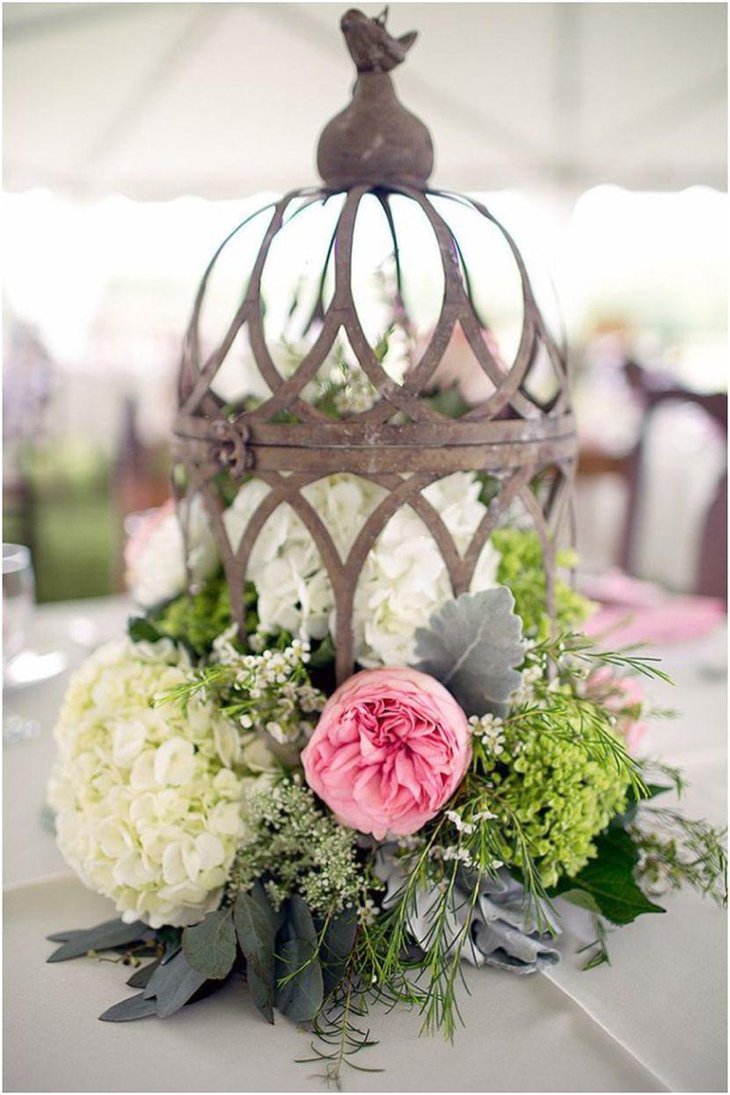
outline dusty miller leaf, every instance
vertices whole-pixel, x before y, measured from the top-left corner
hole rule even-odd
[[[522,637],[522,621],[514,612],[514,597],[504,585],[474,594],[464,594],[447,602],[431,618],[429,628],[419,628],[416,633],[415,668],[429,674],[439,681],[453,694],[468,716],[489,713],[504,714],[509,696],[520,684],[520,675],[516,669],[524,660],[524,643]]]

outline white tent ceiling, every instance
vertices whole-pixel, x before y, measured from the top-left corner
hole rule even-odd
[[[314,148],[320,127],[348,101],[353,69],[337,27],[343,4],[289,3],[4,3],[4,177],[10,191],[43,185],[82,197],[117,192],[144,199],[171,198],[188,192],[219,199],[314,182]],[[396,35],[417,28],[420,37],[396,78],[402,100],[431,126],[437,153],[436,182],[472,191],[542,185],[575,193],[595,183],[610,182],[641,189],[672,189],[694,184],[726,186],[726,8],[724,3],[393,3],[388,26]]]

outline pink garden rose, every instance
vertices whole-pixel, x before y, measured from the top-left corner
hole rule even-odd
[[[602,704],[617,717],[616,730],[624,737],[628,750],[635,751],[648,728],[647,724],[640,717],[645,699],[644,691],[640,682],[635,678],[616,675],[609,666],[604,666],[591,673],[586,682],[586,693],[589,698]]]
[[[388,834],[402,836],[413,834],[438,812],[463,780],[471,757],[471,733],[465,714],[448,691],[431,676],[409,668],[385,668],[361,671],[345,682],[327,701],[313,736],[301,755],[307,782],[343,824],[381,840]]]

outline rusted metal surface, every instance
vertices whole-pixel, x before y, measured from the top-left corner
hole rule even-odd
[[[240,632],[244,634],[243,594],[248,561],[260,530],[279,504],[290,504],[307,528],[329,573],[336,609],[337,676],[342,681],[353,669],[353,604],[358,581],[368,553],[390,518],[402,506],[409,505],[421,519],[442,553],[455,596],[468,589],[483,546],[516,503],[529,517],[542,543],[549,608],[553,605],[557,544],[571,538],[575,443],[564,356],[541,316],[522,257],[512,237],[484,205],[466,196],[410,184],[407,171],[384,186],[358,180],[351,185],[292,191],[234,230],[214,256],[201,282],[184,344],[179,386],[179,412],[175,428],[175,458],[187,473],[187,494],[199,493],[205,502],[231,593],[231,603]],[[396,196],[420,208],[437,245],[444,287],[439,316],[425,351],[399,385],[385,371],[363,329],[354,299],[352,276],[353,241],[364,197],[375,196],[389,219],[397,264],[399,245],[389,203]],[[332,201],[338,194],[342,204],[325,262],[334,272],[334,294],[324,300],[325,270],[315,311],[322,327],[291,377],[279,373],[265,339],[261,283],[272,246],[302,209]],[[449,202],[468,209],[477,223],[489,222],[500,233],[513,258],[520,279],[523,311],[521,339],[511,368],[500,363],[488,347],[457,237],[436,206]],[[216,348],[206,355],[201,352],[200,319],[210,279],[225,244],[259,216],[270,218],[250,273],[243,298]],[[345,471],[379,484],[388,493],[362,526],[346,558],[341,558],[327,528],[301,491],[320,478]],[[489,472],[501,486],[463,556],[449,530],[422,493],[430,484],[455,471]],[[378,394],[370,409],[334,420],[301,394],[324,363],[339,333],[343,331],[358,362]],[[457,325],[461,329],[476,360],[494,388],[488,397],[458,418],[447,417],[424,400]],[[271,394],[252,410],[231,414],[214,390],[215,377],[244,326],[257,367]],[[221,470],[239,484],[254,475],[271,488],[254,513],[239,545],[232,545],[226,534],[219,483]],[[530,394],[529,383],[539,355],[547,356],[556,378],[556,392],[547,404]],[[546,489],[532,489],[541,478]]]
[[[404,60],[416,37],[415,31],[395,39],[385,28],[387,9],[378,17],[371,19],[351,8],[341,19],[341,28],[357,71],[351,103],[327,124],[319,140],[317,162],[320,175],[328,187],[340,189],[362,184],[376,186],[404,183],[416,186],[425,185],[433,169],[434,155],[432,140],[428,128],[399,102],[389,72]]]

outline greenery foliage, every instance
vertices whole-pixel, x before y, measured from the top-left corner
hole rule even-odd
[[[492,542],[501,555],[498,571],[498,581],[510,588],[515,599],[515,611],[522,619],[525,633],[543,639],[550,635],[550,619],[547,611],[545,570],[542,549],[538,535],[532,531],[506,527],[497,529],[492,534]],[[573,630],[585,621],[591,613],[593,604],[558,577],[555,587],[555,611],[557,628],[562,631]],[[558,554],[558,565],[567,569],[575,565],[575,558],[572,552],[563,551]]]
[[[533,716],[533,709],[526,707],[512,718],[505,721],[503,733],[504,749],[498,756],[480,744],[475,749],[472,785],[482,787],[483,798],[490,803],[505,836],[504,862],[523,871],[525,853],[519,843],[514,853],[517,824],[544,886],[553,886],[562,875],[574,876],[596,852],[594,839],[625,806],[628,786],[628,775],[604,760],[588,755],[575,721],[567,726],[577,735],[555,735],[543,730],[544,714]],[[565,704],[566,714],[570,717],[570,704]]]
[[[214,640],[231,625],[231,612],[228,585],[221,573],[206,581],[199,592],[180,595],[161,607],[150,612],[143,618],[132,618],[129,623],[129,634],[132,639],[154,641],[165,636],[181,643],[197,656],[203,656],[211,651]],[[254,631],[258,622],[255,611],[256,595],[253,585],[249,583],[246,588],[247,624]]]
[[[638,856],[636,876],[649,893],[661,894],[688,885],[725,907],[728,900],[726,830],[717,828],[704,821],[687,818],[677,809],[652,807],[640,812],[635,822],[628,830]]]
[[[300,894],[313,912],[323,915],[335,913],[357,900],[362,890],[361,874],[355,858],[356,833],[338,824],[332,816],[324,811],[311,790],[301,783],[280,781],[269,787],[255,790],[248,798],[245,815],[248,836],[234,863],[228,888],[229,895],[250,888],[256,880],[262,879],[265,891],[273,907],[278,910],[287,898]]]

